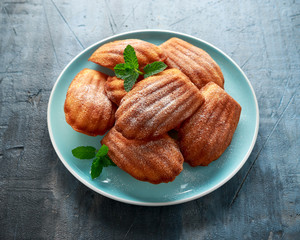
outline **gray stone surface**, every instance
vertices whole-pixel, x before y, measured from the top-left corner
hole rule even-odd
[[[300,1],[255,1],[251,0],[207,1],[186,0],[166,1],[159,0],[107,1],[28,0],[8,1],[1,0],[0,8],[0,239],[300,239],[300,40]],[[248,161],[233,179],[216,191],[198,200],[175,206],[150,208],[119,203],[97,194],[76,180],[60,162],[50,142],[46,120],[49,95],[57,77],[67,63],[83,49],[108,36],[136,29],[167,29],[186,33],[208,41],[224,51],[240,65],[250,80],[256,92],[260,109],[260,129],[256,145]]]

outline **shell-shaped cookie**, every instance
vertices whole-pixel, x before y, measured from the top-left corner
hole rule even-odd
[[[192,166],[206,166],[213,161],[219,158],[230,144],[234,133],[238,124],[241,111],[241,106],[228,94],[224,90],[214,83],[209,83],[200,90],[201,94],[204,96],[205,100],[204,104],[188,119],[182,123],[179,132],[179,140],[180,148],[186,162],[187,162]]]
[[[108,43],[103,45],[96,50],[88,60],[105,67],[109,68],[113,70],[116,65],[124,62],[123,52],[127,45],[131,45],[134,49],[139,63],[140,68],[143,69],[146,65],[155,61],[164,61],[166,57],[165,56],[162,51],[159,47],[151,43],[137,39],[128,39],[124,40],[120,40]]]
[[[107,98],[104,87],[107,76],[101,72],[89,69],[84,69],[78,73],[71,83],[67,92],[64,108],[65,115],[67,123],[76,131],[92,136],[102,135],[106,132],[113,126],[115,119],[114,115],[117,107]]]
[[[108,155],[117,166],[128,173],[135,178],[141,181],[146,181],[154,184],[165,183],[173,181],[178,174],[182,171],[184,159],[175,140],[170,137],[166,134],[157,139],[145,141],[141,140],[130,140],[126,138],[113,127],[104,137],[101,143],[107,145],[109,149]]]
[[[127,93],[124,88],[124,80],[120,79],[115,76],[111,77],[112,76],[109,76],[105,84],[105,90],[109,99],[117,105],[119,106],[122,99]]]
[[[220,87],[224,88],[224,78],[220,68],[214,60],[210,56],[210,55],[203,50],[181,39],[176,38],[172,38],[160,45],[160,47],[168,58],[164,62],[170,67],[179,69],[190,78],[193,83],[200,89],[210,81],[214,82],[220,86]]]
[[[116,113],[116,129],[129,139],[144,139],[157,137],[165,133],[174,128],[194,113],[204,101],[200,92],[180,70],[176,69],[169,69],[158,74],[147,78],[139,83],[123,98],[119,107]]]

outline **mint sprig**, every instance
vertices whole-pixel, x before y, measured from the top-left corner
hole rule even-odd
[[[153,75],[158,73],[164,70],[167,66],[165,63],[157,61],[152,63],[145,66],[144,70],[145,74],[139,70],[139,65],[137,57],[134,49],[131,45],[127,45],[123,53],[125,63],[117,64],[114,68],[115,73],[117,77],[123,79],[124,81],[124,87],[125,91],[129,92],[131,90],[139,76],[140,75],[144,75],[144,78],[146,78]]]
[[[103,144],[97,153],[95,148],[90,146],[81,146],[74,149],[72,151],[73,156],[80,159],[90,159],[94,158],[91,167],[91,175],[92,179],[94,179],[100,176],[104,167],[112,166],[116,166],[116,164],[110,159],[108,155],[107,155],[109,150],[107,146]]]
[[[125,91],[129,92],[132,88],[136,81],[139,76],[143,74],[139,69],[138,58],[137,60],[136,54],[134,49],[131,45],[127,45],[123,53],[125,63],[117,64],[114,68],[116,76],[124,80],[124,87]]]

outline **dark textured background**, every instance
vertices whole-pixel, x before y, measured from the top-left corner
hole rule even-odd
[[[220,1],[164,1],[160,0],[146,1],[92,1],[68,0],[2,1],[0,3],[0,212],[0,239],[227,239],[300,239],[300,47],[300,1],[251,1]],[[260,128],[256,145],[247,163],[228,183],[212,193],[195,201],[175,206],[154,208],[128,205],[105,198],[90,190],[74,178],[60,162],[50,142],[47,127],[47,105],[51,90],[59,74],[69,61],[86,47],[108,36],[132,30],[151,28],[172,30],[190,34],[212,43],[233,58],[243,69],[254,87],[260,108]]]

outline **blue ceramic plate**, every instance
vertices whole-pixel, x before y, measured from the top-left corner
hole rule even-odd
[[[104,39],[86,49],[77,56],[67,65],[58,78],[54,86],[49,100],[48,111],[48,127],[51,140],[55,150],[62,162],[71,173],[81,182],[93,190],[105,196],[122,202],[139,205],[155,206],[170,205],[186,202],[203,196],[218,188],[231,179],[247,160],[254,146],[258,132],[259,118],[257,101],[252,87],[249,81],[243,72],[233,60],[217,48],[206,42],[188,35],[169,31],[155,30],[143,30],[125,33]],[[203,49],[211,55],[211,56],[220,66],[225,78],[225,89],[233,98],[237,100],[242,107],[242,111],[239,123],[231,144],[222,156],[216,161],[212,163],[207,167],[197,167],[193,168],[184,162],[184,169],[178,177],[171,183],[155,185],[149,183],[138,181],[125,172],[116,167],[105,168],[100,177],[94,180],[91,179],[90,172],[91,161],[87,160],[78,160],[72,156],[71,151],[74,147],[91,145],[98,149],[100,146],[100,141],[103,137],[92,137],[76,132],[66,123],[63,108],[66,95],[69,85],[77,73],[84,68],[89,68],[102,71],[108,73],[112,73],[108,70],[88,61],[89,56],[100,46],[111,41],[132,38],[141,39],[152,43],[158,45],[173,37],[177,37]]]

